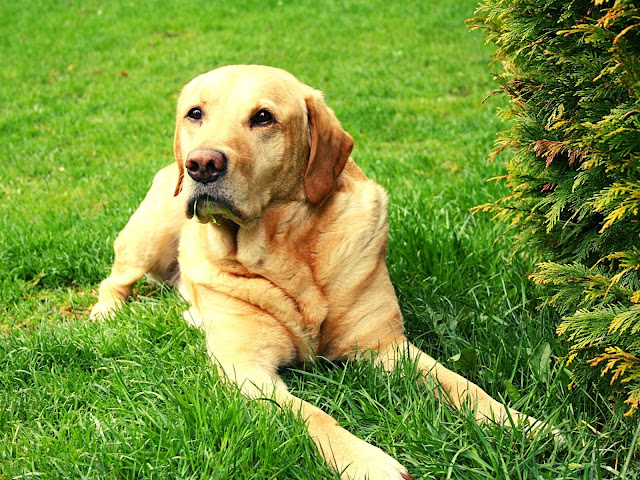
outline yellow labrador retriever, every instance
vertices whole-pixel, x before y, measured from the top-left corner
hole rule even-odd
[[[503,422],[511,415],[515,420],[538,428],[541,423],[499,403],[474,384],[449,370],[415,347],[405,337],[401,315],[385,262],[387,242],[387,195],[379,185],[368,179],[350,157],[354,142],[325,103],[322,95],[283,70],[261,66],[227,66],[197,77],[184,88],[178,100],[174,146],[176,163],[159,171],[149,192],[115,242],[115,261],[110,276],[101,283],[98,301],[91,313],[92,318],[107,317],[130,295],[133,283],[146,274],[178,286],[191,305],[187,318],[204,329],[210,358],[249,397],[273,396],[277,402],[299,412],[324,459],[346,479],[407,479],[411,477],[399,462],[340,427],[335,419],[314,406],[290,394],[277,372],[279,366],[318,355],[332,359],[370,357],[390,371],[404,355],[414,360],[424,377],[438,381],[451,403],[458,408],[466,404],[476,409],[476,419]]]

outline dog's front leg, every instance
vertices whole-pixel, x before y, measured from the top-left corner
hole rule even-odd
[[[147,274],[158,280],[172,282],[179,275],[177,263],[177,252],[180,230],[185,219],[185,203],[181,196],[173,197],[178,177],[177,165],[173,164],[158,172],[148,193],[114,243],[115,259],[110,275],[100,284],[97,302],[89,316],[94,319],[109,317],[130,296],[133,284]]]
[[[326,462],[345,480],[406,480],[411,478],[403,466],[381,450],[356,437],[340,426],[336,420],[315,406],[291,394],[284,383],[277,374],[278,367],[295,359],[296,346],[290,341],[285,329],[269,315],[259,312],[255,307],[247,306],[221,295],[209,294],[202,293],[192,297],[202,300],[206,297],[209,305],[220,306],[216,312],[204,312],[203,318],[208,350],[213,362],[223,371],[227,379],[238,385],[248,398],[273,398],[281,407],[290,409],[304,421],[312,438]]]
[[[534,434],[544,430],[549,430],[549,426],[543,422],[513,409],[507,407],[493,398],[477,385],[458,374],[448,369],[412,344],[405,338],[401,338],[381,347],[374,358],[388,371],[395,369],[401,358],[407,357],[416,362],[418,370],[426,380],[430,379],[442,389],[446,401],[459,410],[465,407],[475,410],[475,420],[479,423],[494,421],[500,424],[508,424],[510,417],[516,425],[520,425],[530,428]],[[552,433],[560,438],[559,431],[553,428]],[[436,389],[436,396],[440,390]]]
[[[315,406],[291,394],[282,380],[276,376],[272,376],[257,364],[246,364],[226,367],[233,372],[227,376],[240,386],[243,393],[250,398],[273,398],[281,407],[290,409],[306,423],[307,428],[321,455],[330,467],[341,475],[342,480],[407,480],[412,478],[401,464],[378,448],[356,437],[340,426],[335,419]]]

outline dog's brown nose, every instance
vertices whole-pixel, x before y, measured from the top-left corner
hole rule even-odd
[[[227,159],[225,154],[217,150],[211,149],[198,149],[190,152],[186,158],[185,167],[190,177],[197,182],[205,184],[212,182],[225,173],[227,165]]]

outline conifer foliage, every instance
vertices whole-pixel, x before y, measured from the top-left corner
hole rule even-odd
[[[485,31],[487,40],[496,46],[494,66],[502,67],[496,78],[511,101],[500,113],[511,127],[500,134],[493,156],[502,151],[510,152],[505,178],[510,194],[477,210],[489,211],[517,232],[515,248],[541,260],[531,278],[544,287],[545,303],[554,306],[563,317],[557,332],[569,341],[568,364],[573,368],[575,381],[594,380],[624,393],[626,416],[632,416],[640,407],[640,2],[636,0],[484,0],[471,24]]]

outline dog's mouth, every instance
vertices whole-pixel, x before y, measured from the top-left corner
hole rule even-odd
[[[236,206],[227,198],[209,194],[194,195],[188,200],[186,210],[186,216],[190,219],[195,216],[200,223],[220,223],[225,220],[230,220],[235,223],[239,223],[243,221],[244,216]]]

